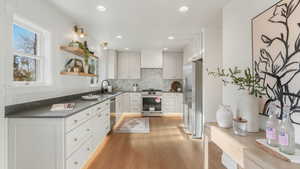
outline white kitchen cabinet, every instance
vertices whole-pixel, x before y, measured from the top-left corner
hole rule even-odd
[[[182,79],[183,69],[182,70],[183,64],[183,53],[181,52],[164,52],[163,57],[163,78],[166,79]]]
[[[144,68],[162,68],[163,59],[162,54],[162,50],[142,50],[141,57],[141,67]]]
[[[122,93],[120,96],[119,94],[116,98],[116,123],[119,122],[119,121],[121,118],[123,112],[122,109],[122,98],[123,100]]]
[[[111,102],[107,101],[103,103],[97,106],[97,108],[95,105],[94,110],[95,114],[92,119],[92,124],[93,138],[94,136],[93,142],[93,146],[95,149],[98,145],[100,141],[101,143],[105,137],[108,133],[110,128],[110,103]]]
[[[97,146],[101,144],[105,136],[110,130],[110,101],[108,100],[71,116],[66,118],[8,118],[8,153],[9,151],[8,161],[9,169],[42,169],[81,169],[95,151]]]
[[[141,60],[140,53],[135,52],[131,52],[128,57],[128,79],[140,79],[141,77]]]
[[[129,65],[128,65],[129,63],[128,58],[128,54],[123,52],[119,52],[118,55],[118,69],[117,67],[118,71],[118,79],[128,79],[129,69]]]
[[[140,79],[141,75],[141,57],[139,52],[119,52],[118,55],[118,75],[118,79]]]
[[[123,93],[119,95],[116,98],[116,122],[118,122],[121,118],[123,113],[125,113],[129,112],[129,93]]]
[[[182,113],[183,111],[183,94],[181,93],[164,93],[162,99],[162,109],[164,114],[173,113]]]
[[[123,93],[122,96],[122,109],[123,113],[128,113],[130,108],[130,106],[129,108],[130,103],[129,97],[130,99],[130,93]]]
[[[142,109],[142,98],[141,93],[129,93],[129,112],[134,113],[141,113]]]
[[[106,70],[107,74],[107,78],[110,79],[117,79],[117,75],[118,71],[117,66],[118,68],[117,62],[118,64],[117,59],[117,52],[114,50],[107,50],[106,53],[106,58],[107,72]]]

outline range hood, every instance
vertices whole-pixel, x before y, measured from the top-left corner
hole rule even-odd
[[[154,68],[161,69],[163,66],[163,51],[161,50],[142,50],[141,55],[141,68]]]

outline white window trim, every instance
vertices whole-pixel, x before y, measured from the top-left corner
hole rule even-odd
[[[39,68],[36,73],[37,73],[37,81],[14,81],[13,74],[13,66],[11,66],[12,72],[10,80],[9,87],[13,87],[11,88],[18,87],[29,87],[46,86],[50,86],[51,84],[51,75],[50,71],[51,67],[49,53],[50,52],[49,47],[50,49],[50,37],[49,32],[33,23],[25,19],[18,16],[19,15],[14,15],[13,19],[12,26],[15,24],[31,31],[37,34],[38,38],[38,52],[36,56],[33,56],[26,54],[16,52],[12,46],[12,51],[11,56],[12,62],[10,63],[14,63],[14,55],[17,54],[21,56],[25,56],[31,58],[37,59],[39,62]],[[45,64],[46,62],[50,64]]]

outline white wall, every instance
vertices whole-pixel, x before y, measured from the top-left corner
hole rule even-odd
[[[209,27],[205,29],[204,37],[205,41],[204,44],[205,48],[205,52],[203,62],[204,66],[203,79],[204,85],[203,83],[204,88],[203,92],[204,98],[203,103],[204,118],[205,122],[215,122],[216,120],[216,112],[218,109],[220,104],[222,104],[222,84],[220,80],[212,77],[208,75],[207,69],[210,71],[215,71],[218,67],[222,67],[222,28],[214,27]]]
[[[192,42],[193,44],[192,40],[187,46],[186,45],[184,49],[183,60],[183,64],[188,64],[189,62],[189,58],[193,57],[193,46]]]
[[[70,55],[58,49],[60,45],[64,45],[71,41],[74,37],[72,30],[76,22],[64,14],[54,6],[45,0],[7,0],[7,16],[5,19],[4,30],[6,35],[11,35],[12,28],[13,16],[15,14],[35,24],[49,32],[50,38],[50,63],[46,63],[51,65],[50,72],[52,83],[50,86],[33,87],[17,87],[7,84],[6,87],[7,92],[6,101],[6,105],[20,103],[59,96],[87,91],[91,90],[89,83],[90,79],[86,77],[64,76],[60,75],[60,73],[64,67],[65,56]],[[10,43],[11,45],[11,36],[8,36],[5,44],[9,50],[7,55],[5,57],[5,70],[11,70],[6,72],[6,81],[9,82],[12,78],[12,53]],[[98,49],[99,45],[92,39],[90,33],[87,39],[90,47]]]
[[[223,10],[223,64],[224,68],[232,67],[237,66],[241,68],[251,67],[252,61],[252,44],[251,23],[251,19],[257,15],[277,2],[277,0],[232,0]],[[240,94],[234,87],[227,86],[229,87],[224,87],[223,94],[223,103],[228,105],[232,105],[233,109],[236,111]]]
[[[223,10],[223,67],[230,67],[237,66],[241,68],[251,67],[252,61],[252,46],[251,19],[270,7],[275,4],[279,0],[232,0]],[[238,109],[240,94],[235,88],[231,87],[223,87],[223,103],[233,106],[234,110]],[[296,133],[300,133],[300,127],[295,125],[296,129]],[[300,135],[297,134],[296,137],[297,142],[300,143]],[[264,127],[264,123],[261,123],[261,126]],[[263,120],[263,117],[260,118]]]
[[[216,112],[219,106],[222,102],[222,84],[219,80],[209,76],[206,70],[209,69],[210,71],[215,70],[222,65],[222,29],[218,27],[208,27],[204,29],[204,44],[205,52],[203,58],[203,110],[204,118],[205,122],[212,122],[216,121]],[[195,46],[192,41],[191,43],[187,45],[184,49],[184,54],[183,61],[185,65],[189,62],[189,58],[195,56],[194,51]]]

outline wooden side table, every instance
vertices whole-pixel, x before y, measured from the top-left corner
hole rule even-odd
[[[287,162],[271,155],[260,148],[256,144],[256,139],[264,138],[264,132],[254,133],[248,133],[248,136],[244,137],[238,136],[234,134],[232,129],[226,129],[218,127],[216,123],[206,123],[205,128],[203,145],[204,155],[204,169],[211,169],[209,165],[209,158],[211,158],[210,154],[209,145],[212,142],[216,144],[221,150],[227,154],[238,164],[240,169],[300,169],[300,165]]]

